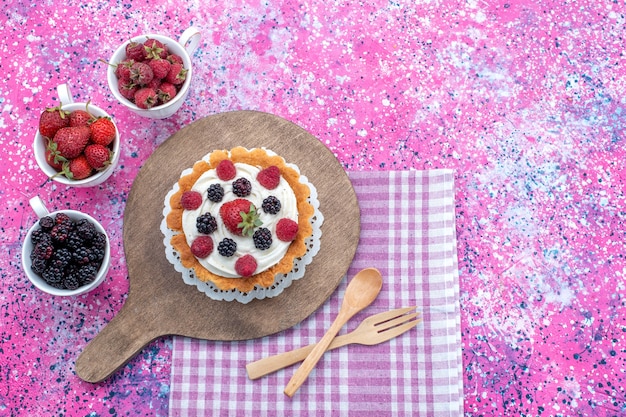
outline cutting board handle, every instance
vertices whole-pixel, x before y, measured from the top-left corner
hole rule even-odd
[[[155,325],[157,317],[145,317],[141,310],[133,307],[130,298],[119,312],[85,348],[76,361],[76,371],[79,377],[85,381],[93,383],[99,382],[105,379],[122,367],[136,355],[142,348],[161,335]]]

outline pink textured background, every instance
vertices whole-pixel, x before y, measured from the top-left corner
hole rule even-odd
[[[128,286],[121,231],[125,200],[139,168],[157,146],[182,127],[202,117],[229,110],[252,109],[273,113],[301,125],[327,145],[348,170],[375,170],[452,168],[456,171],[458,243],[461,283],[466,415],[608,416],[626,413],[625,198],[625,6],[623,1],[492,1],[364,1],[328,2],[316,0],[236,1],[66,2],[3,0],[0,52],[0,155],[1,209],[0,298],[0,415],[66,415],[70,416],[167,415],[171,352],[171,340],[160,338],[109,380],[96,386],[82,382],[74,375],[74,359],[123,305]],[[91,213],[105,225],[113,242],[113,265],[105,284],[90,294],[68,299],[46,296],[30,285],[20,267],[20,245],[35,217],[27,202],[31,196],[40,195],[51,209],[70,208]],[[90,100],[113,115],[122,134],[122,153],[117,171],[103,186],[85,190],[54,186],[38,169],[30,148],[42,108],[56,104],[56,85],[69,82],[76,101]],[[195,54],[192,90],[182,109],[168,120],[152,121],[135,116],[117,103],[107,89],[104,63],[122,40],[151,31],[176,38],[191,24],[202,31],[202,41]]]

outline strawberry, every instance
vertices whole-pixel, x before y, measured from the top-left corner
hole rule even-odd
[[[90,166],[96,170],[101,170],[105,168],[110,165],[112,152],[105,146],[98,144],[90,144],[84,149],[84,154]]]
[[[223,181],[227,181],[233,179],[236,175],[236,168],[232,162],[232,161],[226,159],[221,161],[216,168],[216,173],[219,179]]]
[[[186,210],[194,210],[201,206],[202,200],[202,195],[195,191],[187,191],[182,194],[180,201],[182,207]]]
[[[172,83],[163,82],[159,87],[157,91],[158,98],[161,103],[167,103],[176,96],[177,92],[176,88]]]
[[[298,232],[298,224],[294,221],[287,218],[283,218],[278,221],[276,228],[276,234],[278,238],[282,241],[286,242],[290,242],[294,240]]]
[[[69,112],[62,110],[59,104],[59,106],[51,108],[47,108],[41,113],[39,123],[39,131],[42,136],[49,138],[53,138],[58,130],[64,127],[69,127]]]
[[[90,139],[90,128],[86,126],[78,126],[76,127],[65,127],[58,130],[53,139],[57,146],[57,150],[61,156],[69,160],[77,157],[82,153]]]
[[[64,164],[65,175],[70,179],[77,180],[85,179],[90,176],[92,172],[92,168],[86,159],[85,155],[81,155],[69,161]]]
[[[257,267],[257,263],[255,258],[251,254],[246,254],[238,259],[235,264],[235,271],[243,277],[248,277],[253,275]]]
[[[135,103],[139,108],[144,109],[149,109],[156,105],[158,101],[158,97],[154,89],[150,88],[141,88],[136,92],[134,97]]]
[[[259,183],[264,187],[269,190],[275,189],[279,184],[281,176],[280,169],[276,166],[271,166],[262,170],[258,173],[256,178]]]
[[[145,61],[147,54],[143,43],[135,42],[136,41],[131,41],[126,45],[125,50],[127,59],[131,59],[137,62]]]
[[[214,245],[211,236],[198,236],[192,243],[190,248],[193,255],[198,258],[204,258],[208,256],[212,253]]]
[[[138,85],[146,85],[154,78],[154,74],[151,67],[147,63],[141,62],[135,62],[132,66],[130,70],[130,80],[134,83]]]
[[[47,144],[45,154],[45,158],[47,163],[53,168],[57,171],[61,171],[63,167],[63,163],[67,160],[60,155],[57,149],[57,144],[50,139],[47,139]]]
[[[143,43],[143,45],[148,59],[155,59],[160,58],[165,59],[169,54],[167,46],[161,42],[155,39],[149,38]]]
[[[258,227],[262,225],[260,218],[253,203],[245,199],[237,199],[224,203],[220,208],[220,216],[226,228],[235,235],[240,236],[252,236],[254,232],[254,228]]]
[[[172,84],[177,85],[184,83],[188,70],[184,68],[181,63],[172,63],[170,70],[164,80]]]
[[[168,74],[171,66],[171,63],[165,59],[157,58],[146,61],[152,70],[154,78],[156,78],[160,80],[165,78]]]
[[[72,127],[83,126],[87,126],[94,117],[86,110],[73,110],[69,115],[69,126]]]
[[[91,139],[93,143],[102,145],[107,146],[112,143],[116,136],[116,129],[114,124],[109,117],[100,117],[91,123],[89,127],[91,135]]]

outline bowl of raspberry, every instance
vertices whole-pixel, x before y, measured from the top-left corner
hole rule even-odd
[[[163,119],[171,116],[180,109],[189,92],[192,76],[191,58],[200,41],[200,33],[196,28],[190,27],[183,32],[178,41],[162,35],[154,34],[147,34],[134,37],[119,46],[107,63],[107,82],[114,97],[123,105],[140,116],[155,119]]]
[[[111,176],[118,163],[120,155],[120,137],[116,124],[106,111],[89,102],[74,102],[68,84],[62,84],[57,87],[60,105],[43,109],[40,115],[39,122],[33,145],[34,156],[40,168],[51,180],[61,184],[76,187],[91,187],[101,184]]]
[[[107,233],[99,222],[87,214],[73,210],[48,211],[40,197],[32,197],[30,204],[39,219],[29,230],[22,245],[22,264],[25,274],[34,286],[45,293],[57,296],[74,296],[86,293],[98,287],[106,277],[110,266],[110,243]]]

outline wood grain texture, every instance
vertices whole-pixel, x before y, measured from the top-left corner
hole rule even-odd
[[[237,111],[210,116],[194,122],[173,135],[154,151],[139,172],[130,191],[124,214],[123,239],[130,280],[129,295],[121,310],[101,332],[88,344],[76,362],[76,372],[84,381],[97,382],[105,379],[125,364],[152,340],[164,335],[178,335],[211,340],[244,340],[270,335],[294,326],[318,309],[336,289],[354,257],[360,234],[360,214],[355,192],[346,173],[332,153],[316,138],[297,125],[271,114],[252,111]],[[188,286],[165,257],[160,228],[164,198],[183,171],[206,154],[217,149],[230,149],[237,146],[269,148],[296,165],[317,189],[323,216],[321,249],[307,269],[304,277],[296,281],[276,298],[252,301],[247,304],[211,300],[194,286]]]

